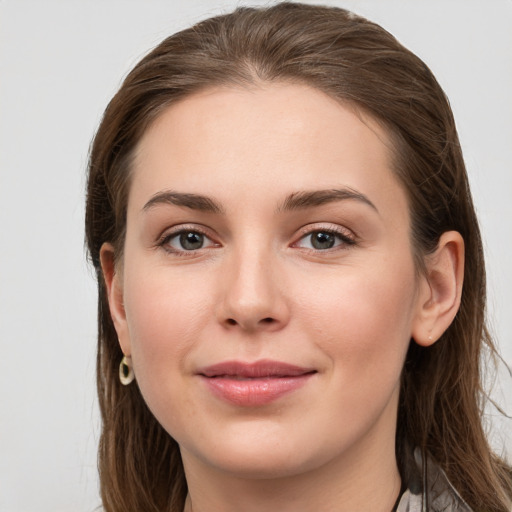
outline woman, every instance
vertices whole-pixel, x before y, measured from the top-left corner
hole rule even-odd
[[[285,3],[264,9],[239,9],[231,14],[210,19],[166,39],[133,69],[108,107],[91,149],[86,219],[87,241],[99,284],[98,388],[103,421],[100,454],[101,489],[105,510],[227,511],[234,510],[414,510],[509,511],[512,493],[510,468],[490,451],[482,426],[481,351],[494,348],[484,323],[485,279],[481,242],[457,134],[448,102],[428,68],[380,27],[340,9]]]

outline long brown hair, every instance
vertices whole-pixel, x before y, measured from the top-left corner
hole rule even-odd
[[[512,492],[510,469],[490,450],[482,424],[485,393],[482,388],[482,352],[496,353],[485,324],[485,273],[481,239],[452,113],[444,93],[426,65],[381,27],[342,9],[283,2],[268,8],[240,8],[230,14],[214,17],[167,38],[135,66],[107,108],[91,148],[86,213],[86,236],[91,259],[97,274],[99,295],[97,381],[103,428],[98,451],[102,500],[106,511],[181,511],[187,491],[178,444],[164,431],[147,408],[136,384],[122,388],[117,373],[122,354],[109,312],[99,257],[100,247],[105,242],[113,243],[118,261],[122,259],[132,155],[144,131],[167,106],[202,89],[218,85],[245,86],[261,82],[289,81],[309,84],[336,99],[365,111],[385,125],[393,143],[394,171],[407,192],[412,223],[411,235],[418,271],[422,271],[423,258],[435,248],[442,233],[451,229],[461,233],[465,241],[465,273],[461,307],[454,321],[438,342],[425,349],[411,342],[403,373],[397,432],[397,458],[400,465],[404,444],[420,447],[438,462],[469,505],[476,511],[509,511]]]

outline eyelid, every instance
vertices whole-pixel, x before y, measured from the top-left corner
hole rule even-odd
[[[327,252],[347,248],[347,246],[352,246],[357,244],[357,236],[353,231],[345,227],[336,224],[326,223],[315,223],[313,224],[309,224],[299,229],[297,235],[294,237],[295,241],[290,245],[293,247],[297,247],[300,241],[316,232],[324,232],[338,236],[341,240],[342,243],[332,248],[321,250],[302,248],[305,250],[310,250],[316,252]]]
[[[201,225],[195,224],[180,224],[166,229],[159,235],[155,244],[156,248],[162,248],[168,253],[176,255],[191,255],[203,250],[213,247],[221,247],[220,243],[216,241],[210,230]],[[169,240],[179,235],[184,232],[195,232],[201,234],[211,242],[211,245],[194,250],[182,250],[171,248],[168,244]]]
[[[155,248],[163,248],[166,252],[176,255],[193,255],[200,251],[214,247],[219,247],[223,244],[217,242],[215,235],[211,233],[211,230],[199,224],[178,224],[178,225],[166,228],[158,237],[155,244]],[[306,225],[300,228],[293,237],[295,241],[290,245],[298,248],[300,241],[316,232],[325,232],[339,237],[341,243],[329,249],[317,249],[301,248],[304,250],[309,250],[313,252],[331,252],[336,250],[345,249],[356,244],[358,240],[356,234],[351,230],[337,224],[319,222]],[[167,244],[170,239],[179,235],[184,232],[196,232],[201,234],[211,242],[211,245],[193,250],[181,250],[172,248]]]

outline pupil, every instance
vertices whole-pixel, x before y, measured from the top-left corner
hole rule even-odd
[[[183,248],[187,250],[194,250],[202,248],[204,238],[202,234],[194,232],[188,232],[180,234],[180,243]]]
[[[328,249],[333,247],[335,242],[335,238],[332,234],[323,232],[318,232],[314,234],[313,233],[311,242],[313,247],[316,249]]]

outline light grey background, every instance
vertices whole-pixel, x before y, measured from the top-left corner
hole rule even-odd
[[[95,286],[83,250],[84,180],[88,146],[103,110],[125,74],[147,50],[169,34],[207,16],[223,12],[246,2],[195,0],[72,0],[52,1],[0,0],[0,469],[0,512],[92,511],[99,504],[95,455],[99,424],[94,387],[95,341]],[[382,24],[429,64],[447,93],[455,112],[484,235],[489,270],[490,316],[505,359],[512,364],[512,0],[347,0],[322,3],[347,7]],[[497,398],[512,414],[512,380],[503,369]],[[509,455],[511,422],[500,421],[496,424],[496,447],[507,434]]]

